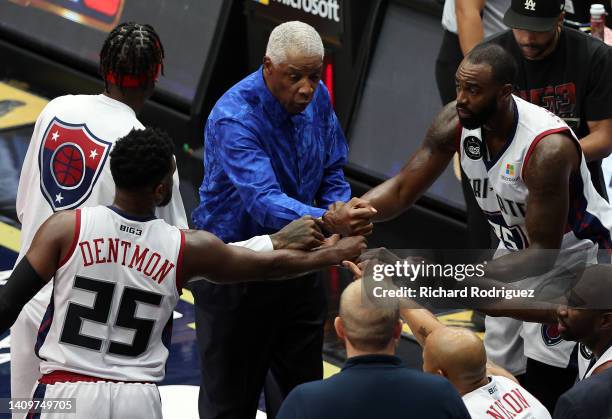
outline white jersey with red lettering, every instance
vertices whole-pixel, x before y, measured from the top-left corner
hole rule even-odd
[[[465,394],[462,398],[471,417],[475,419],[508,419],[512,418],[521,419],[550,419],[551,416],[547,409],[532,395],[517,383],[503,376],[489,376],[489,383],[469,393]]]
[[[63,371],[116,381],[157,382],[163,379],[169,349],[173,310],[179,298],[177,279],[180,275],[184,236],[181,230],[153,217],[145,219],[130,217],[111,207],[100,206],[77,209],[75,237],[71,251],[61,263],[53,280],[52,299],[40,327],[36,351],[41,360],[42,375]]]
[[[495,156],[490,156],[482,137],[480,128],[472,130],[462,129],[459,146],[462,167],[472,186],[476,200],[488,219],[500,241],[499,249],[503,251],[517,251],[529,247],[529,242],[525,222],[529,192],[523,177],[531,155],[536,145],[550,134],[564,133],[573,139],[578,147],[578,140],[565,122],[545,109],[513,96],[515,118],[513,129],[501,151]],[[498,325],[499,322],[512,322],[511,320],[486,318],[487,333],[485,343],[489,357],[495,362],[516,374],[521,373],[520,366],[524,364],[524,356],[558,367],[566,367],[575,343],[564,341],[554,326],[546,326],[530,323],[510,325]],[[569,252],[575,248],[583,251],[612,248],[610,229],[612,225],[612,208],[594,189],[585,160],[582,155],[579,173],[571,178],[569,211],[561,248]],[[520,344],[517,333],[519,329],[524,341],[524,354],[517,349]]]
[[[65,95],[50,101],[38,117],[24,162],[19,182],[16,206],[18,216],[22,224],[21,245],[18,261],[25,255],[36,232],[42,223],[56,211],[84,206],[109,205],[113,202],[115,187],[110,170],[109,155],[113,144],[132,130],[144,128],[131,107],[104,95]],[[25,306],[11,330],[11,342],[13,347],[19,349],[11,351],[11,395],[16,398],[30,397],[39,375],[39,360],[29,348],[33,348],[42,317],[49,303],[51,288],[48,284]],[[168,206],[157,209],[156,214],[171,224],[183,228],[187,228],[187,220],[180,194],[178,173],[174,173],[173,198]]]

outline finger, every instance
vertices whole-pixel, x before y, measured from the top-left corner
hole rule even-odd
[[[325,241],[312,238],[308,243],[307,248],[312,250],[322,246],[325,244]]]
[[[361,278],[362,274],[362,272],[357,265],[356,266],[353,262],[346,260],[342,262],[343,266],[350,270],[353,275],[355,279],[357,279]]]
[[[318,241],[323,242],[325,239],[324,235],[316,228],[316,226],[312,228],[311,235]]]
[[[376,212],[373,207],[369,207],[365,208],[352,208],[349,212],[350,217],[353,218],[364,218],[368,219],[372,217]]]
[[[323,218],[313,218],[314,223],[320,228],[323,228],[325,226],[325,222],[321,219]]]
[[[338,243],[341,238],[342,237],[338,234],[334,234],[328,238],[327,239],[328,244],[332,246]]]

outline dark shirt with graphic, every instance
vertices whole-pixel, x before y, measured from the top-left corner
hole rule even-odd
[[[588,121],[595,121],[612,118],[612,49],[599,40],[575,30],[563,27],[556,49],[553,53],[541,60],[529,60],[523,57],[511,30],[505,31],[487,40],[500,45],[512,54],[518,65],[518,76],[515,82],[515,93],[524,99],[547,109],[565,120],[580,139],[589,134]],[[602,196],[606,197],[606,190],[601,169],[601,161],[593,161],[589,165],[594,186]]]

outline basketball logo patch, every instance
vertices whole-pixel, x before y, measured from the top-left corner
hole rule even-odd
[[[587,348],[584,344],[580,343],[579,344],[579,349],[582,357],[585,359],[590,361],[592,359],[593,355],[592,351]]]
[[[111,147],[111,143],[98,138],[89,130],[85,124],[69,124],[54,118],[46,129],[39,151],[39,167],[41,175],[41,191],[54,212],[78,207],[88,198],[103,168]]]
[[[482,158],[482,145],[481,140],[474,136],[469,136],[464,139],[463,146],[465,154],[472,160],[478,160]]]
[[[541,325],[541,334],[545,344],[548,346],[555,346],[563,340],[556,324],[552,325]]]

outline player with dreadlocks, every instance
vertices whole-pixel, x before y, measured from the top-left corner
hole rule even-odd
[[[17,262],[21,260],[29,248],[35,233],[45,220],[59,210],[73,209],[83,206],[107,205],[112,203],[115,188],[108,163],[109,155],[115,142],[133,129],[145,129],[136,116],[152,93],[155,83],[163,64],[164,51],[160,38],[151,25],[129,22],[120,24],[109,33],[100,54],[100,70],[105,86],[104,93],[97,95],[65,95],[50,101],[37,119],[23,167],[19,183],[16,206],[18,216],[22,224],[22,243]],[[42,319],[49,323],[53,316],[53,307],[49,304],[53,289],[52,281],[25,306],[11,331],[11,394],[13,398],[29,398],[40,376],[37,346],[44,340],[45,324]],[[178,189],[178,175],[175,174],[173,198],[169,205],[157,211],[157,215],[169,223],[182,228],[187,227],[187,219]],[[25,416],[21,413],[13,415],[13,419]],[[84,319],[84,327],[90,321]]]
[[[159,36],[150,25],[129,22],[121,24],[111,31],[102,48],[100,55],[100,71],[105,83],[105,90],[109,96],[119,99],[133,97],[140,104],[152,94],[155,83],[163,69],[164,50]]]
[[[115,191],[115,187],[108,162],[110,153],[116,141],[135,129],[145,129],[136,116],[152,93],[159,74],[163,72],[164,49],[159,36],[150,25],[129,22],[121,24],[111,31],[104,43],[100,55],[100,72],[105,84],[104,93],[97,95],[66,95],[52,100],[38,117],[20,177],[16,207],[22,226],[22,244],[17,261],[17,265],[29,249],[35,233],[42,224],[57,211],[74,209],[84,206],[111,205]],[[43,344],[53,317],[54,310],[50,300],[53,293],[53,281],[49,282],[24,308],[11,330],[11,394],[13,398],[30,398],[40,375],[38,350]],[[315,221],[302,219],[290,224],[276,234],[255,237],[237,244],[259,251],[287,248],[308,249],[321,245],[323,238]],[[181,229],[188,226],[178,187],[178,173],[173,174],[173,194],[169,205],[156,209],[156,216]],[[84,314],[82,327],[86,330],[96,324]],[[25,414],[13,414],[13,419],[20,418]]]

